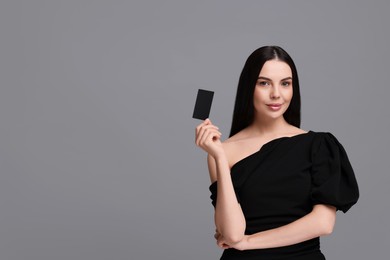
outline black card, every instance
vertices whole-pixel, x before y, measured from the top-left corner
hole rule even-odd
[[[195,105],[193,114],[193,118],[204,120],[208,118],[209,116],[213,98],[214,93],[215,92],[211,91],[200,89],[199,88],[198,92]]]

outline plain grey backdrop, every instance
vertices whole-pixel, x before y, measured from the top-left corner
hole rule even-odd
[[[385,259],[390,242],[389,177],[389,72],[390,64],[389,1],[192,1],[46,0],[1,0],[0,9],[0,260],[24,260],[187,259],[218,259],[222,251],[216,247],[214,238],[213,209],[208,188],[210,184],[206,163],[206,154],[194,145],[194,127],[201,122],[191,118],[198,87],[213,90],[215,95],[210,117],[221,129],[225,138],[229,133],[238,77],[246,59],[253,50],[264,45],[280,45],[293,57],[299,72],[302,97],[302,129],[332,132],[347,150],[360,186],[361,199],[346,215],[339,213],[334,234],[322,239],[322,249],[328,259]]]

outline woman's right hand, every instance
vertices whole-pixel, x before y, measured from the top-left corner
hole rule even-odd
[[[200,147],[213,157],[215,158],[222,154],[223,154],[224,150],[223,150],[221,141],[220,140],[221,135],[222,135],[217,126],[213,125],[209,118],[204,121],[196,127],[196,132],[195,141],[196,145]]]

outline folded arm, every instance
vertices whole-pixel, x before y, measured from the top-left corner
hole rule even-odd
[[[211,181],[213,182],[218,180],[217,185],[217,198],[214,217],[217,229],[223,236],[228,244],[235,244],[243,239],[246,225],[245,218],[240,205],[237,200],[231,178],[229,164],[222,144],[220,140],[221,134],[218,130],[218,127],[214,126],[210,120],[206,119],[203,123],[199,124],[196,128],[196,134],[195,143],[208,153],[208,165]]]
[[[239,250],[258,249],[272,248],[286,246],[295,244],[321,236],[331,234],[335,225],[336,215],[336,207],[320,204],[314,206],[312,211],[305,216],[289,224],[276,228],[260,232],[250,235],[245,235],[242,240],[236,243],[230,244],[223,240],[223,236],[219,236],[218,244],[222,247],[223,243]]]
[[[227,244],[236,244],[244,238],[246,223],[245,218],[240,205],[237,200],[230,174],[230,169],[226,157],[223,155],[214,159],[209,154],[208,159],[208,163],[210,174],[212,181],[216,177],[217,181],[217,199],[214,218],[218,232],[223,236]]]

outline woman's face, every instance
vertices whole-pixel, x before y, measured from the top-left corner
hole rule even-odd
[[[269,118],[273,118],[275,119],[281,117],[288,108],[293,95],[292,80],[292,72],[290,66],[285,62],[277,60],[270,60],[265,62],[259,74],[254,91],[254,101],[255,115],[262,119]]]

